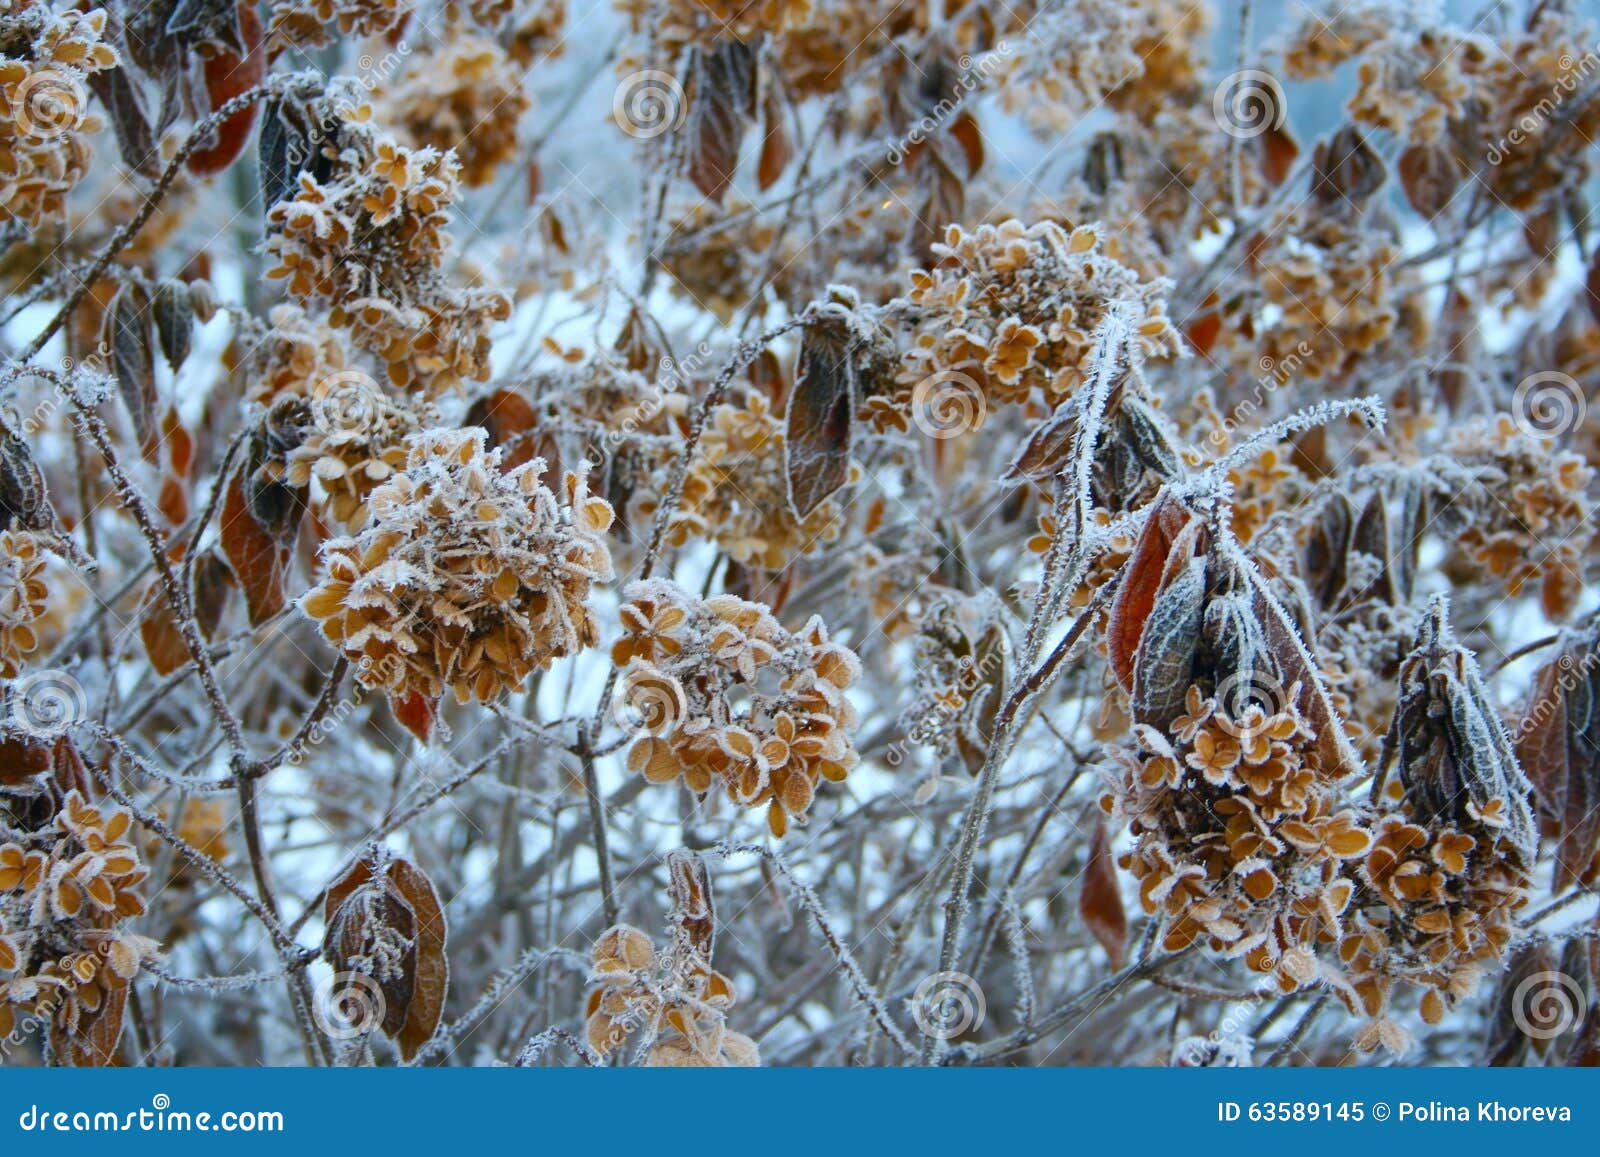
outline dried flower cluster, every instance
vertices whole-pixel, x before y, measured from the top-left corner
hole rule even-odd
[[[17,220],[32,228],[64,216],[66,196],[88,171],[90,152],[86,137],[100,128],[101,120],[89,110],[89,78],[118,64],[117,51],[103,40],[107,15],[103,9],[73,10],[42,0],[15,0],[0,10],[0,189],[0,222]]]
[[[55,814],[18,842],[0,843],[0,1036],[9,1037],[20,1019],[46,1024],[56,1053],[77,1063],[105,1064],[114,1053],[130,985],[154,950],[153,942],[128,930],[128,921],[147,910],[141,887],[148,873],[133,839],[132,817],[125,811],[90,805],[76,787],[51,804]]]
[[[1154,356],[1177,354],[1180,341],[1163,311],[1161,283],[1142,283],[1134,272],[1101,251],[1099,232],[1091,225],[1069,231],[1050,220],[1029,226],[1012,219],[997,226],[984,225],[969,233],[954,225],[932,251],[937,261],[931,270],[915,272],[905,306],[918,323],[898,378],[905,405],[912,405],[915,387],[942,374],[968,377],[995,403],[1039,400],[1052,409],[1077,388],[1087,373],[1095,332],[1115,302],[1132,311],[1127,321],[1136,329],[1147,353]]]
[[[329,640],[359,665],[365,685],[436,699],[448,688],[460,703],[472,698],[487,702],[521,687],[529,674],[598,641],[599,627],[588,601],[592,584],[611,578],[610,556],[603,535],[614,517],[608,503],[589,494],[581,475],[568,474],[563,502],[538,480],[545,466],[540,459],[502,472],[500,451],[487,449],[483,430],[427,431],[410,438],[405,469],[369,494],[370,522],[359,535],[328,540],[323,549],[324,576],[301,603]]]
[[[764,605],[726,595],[699,601],[675,584],[654,581],[629,585],[622,615],[626,635],[613,647],[613,662],[625,670],[622,686],[627,705],[638,713],[646,733],[633,741],[627,765],[657,784],[682,779],[690,790],[703,794],[718,784],[742,807],[766,809],[772,833],[781,837],[792,822],[804,823],[820,781],[842,782],[858,759],[849,739],[856,713],[843,693],[860,674],[860,663],[848,649],[830,641],[825,625],[815,616],[797,633],[787,632]]]
[[[0,837],[0,1064],[469,1065],[1600,1064],[1600,602],[1590,580],[1600,562],[1600,234],[1591,207],[1600,116],[1600,26],[1585,4],[1507,0],[1474,13],[1389,0],[1223,5],[1191,0],[906,4],[891,0],[149,0],[0,0]]]
[[[445,231],[451,206],[459,197],[459,163],[453,155],[430,148],[410,149],[373,132],[361,122],[348,122],[338,136],[343,145],[327,181],[301,171],[293,198],[274,204],[269,213],[268,250],[277,263],[268,276],[285,279],[290,294],[302,302],[325,301],[332,325],[348,329],[355,345],[374,354],[386,366],[389,378],[400,386],[414,384],[430,397],[488,375],[489,325],[508,316],[509,302],[497,292],[452,288],[439,273],[449,245]]]

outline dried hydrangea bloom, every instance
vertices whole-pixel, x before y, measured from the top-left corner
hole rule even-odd
[[[1185,711],[1167,733],[1136,724],[1134,749],[1124,757],[1125,771],[1115,794],[1115,810],[1127,819],[1136,844],[1120,861],[1138,879],[1143,909],[1165,919],[1164,946],[1173,951],[1199,941],[1228,956],[1243,956],[1251,970],[1272,974],[1282,990],[1291,991],[1316,979],[1318,948],[1336,942],[1352,892],[1342,865],[1367,853],[1373,839],[1351,810],[1340,808],[1306,722],[1292,704],[1272,715],[1255,705],[1238,717],[1191,685]]]
[[[1439,1021],[1448,1003],[1471,994],[1485,970],[1502,959],[1518,929],[1517,911],[1526,905],[1528,875],[1539,849],[1529,798],[1533,789],[1520,766],[1471,653],[1455,642],[1442,598],[1432,606],[1399,673],[1399,697],[1393,730],[1395,761],[1399,770],[1400,810],[1379,820],[1371,848],[1360,865],[1361,888],[1338,952],[1347,973],[1336,989],[1352,1011],[1382,1019],[1395,983],[1404,981],[1424,988],[1423,1016],[1430,1024]]]
[[[357,663],[363,684],[437,699],[448,688],[460,703],[472,698],[484,701],[521,688],[528,674],[596,642],[599,630],[587,603],[593,583],[611,578],[611,559],[603,535],[613,519],[610,504],[589,494],[582,476],[568,474],[564,503],[538,480],[545,464],[537,459],[509,471],[501,470],[501,450],[487,450],[485,430],[429,430],[410,438],[405,470],[370,493],[368,525],[359,535],[330,539],[322,548],[324,575],[300,604],[331,642]]]
[[[399,27],[410,14],[411,0],[274,0],[270,6],[269,29],[269,45],[275,52],[284,48],[321,46],[329,42],[329,26],[336,24],[341,35],[362,37],[381,36]]]
[[[32,228],[64,215],[66,194],[88,173],[90,151],[85,138],[100,128],[99,119],[89,113],[88,77],[118,64],[117,51],[102,41],[107,17],[104,9],[81,11],[45,0],[13,0],[0,14],[0,155],[0,222],[17,220]]]
[[[659,951],[643,931],[621,923],[607,930],[594,944],[585,1014],[585,1033],[589,1046],[603,1058],[637,1035],[648,1044],[645,1063],[652,1066],[695,1067],[759,1066],[756,1042],[725,1027],[725,1015],[737,999],[731,982],[698,953],[681,951],[678,945]]]
[[[0,531],[0,678],[12,679],[16,677],[25,656],[38,646],[38,624],[46,613],[49,591],[45,581],[46,558],[35,538],[25,531]]]
[[[406,466],[408,440],[413,434],[437,424],[437,412],[431,404],[409,398],[379,384],[358,371],[346,371],[319,381],[307,399],[309,421],[303,441],[288,452],[283,478],[292,487],[308,487],[315,479],[318,504],[352,534],[366,525],[370,492]]]
[[[789,500],[784,451],[784,420],[761,395],[751,392],[742,404],[724,404],[714,409],[687,476],[680,501],[669,525],[668,542],[679,546],[695,537],[713,541],[740,564],[777,571],[795,558],[815,552],[838,539],[842,529],[842,510],[836,498],[823,501],[802,520],[796,518]],[[630,507],[629,520],[632,525],[648,525],[659,497],[656,488],[639,493]]]
[[[1444,494],[1443,524],[1456,528],[1455,548],[1446,565],[1454,578],[1467,585],[1490,577],[1513,596],[1536,583],[1542,608],[1553,619],[1568,618],[1582,595],[1587,552],[1594,537],[1594,516],[1588,489],[1595,471],[1581,456],[1560,450],[1558,442],[1527,433],[1509,416],[1502,414],[1493,419],[1467,423],[1451,433],[1448,456],[1471,472],[1472,484]]]
[[[377,97],[377,114],[382,123],[396,125],[415,145],[453,151],[461,166],[461,180],[469,187],[479,187],[491,181],[498,167],[516,153],[518,123],[531,102],[521,82],[518,69],[494,39],[456,32],[433,50],[411,61],[395,84]]]
[[[128,812],[92,806],[78,789],[67,792],[51,822],[24,842],[0,844],[0,972],[9,974],[0,981],[0,1034],[10,1034],[20,1017],[36,1017],[48,1023],[57,1056],[75,1063],[107,1064],[119,1031],[129,983],[154,953],[155,943],[125,930],[122,922],[146,911],[141,888],[148,872],[131,840],[132,818]]]
[[[857,716],[843,692],[859,677],[860,663],[849,649],[831,641],[820,618],[814,616],[797,634],[786,631],[763,605],[723,594],[704,601],[665,580],[629,584],[621,614],[626,634],[613,647],[612,660],[625,670],[620,693],[624,706],[638,716],[641,733],[628,751],[628,767],[655,783],[679,780],[698,794],[720,785],[739,806],[766,810],[772,833],[782,837],[792,822],[804,823],[820,781],[842,782],[858,760],[849,735]]]
[[[266,275],[287,281],[288,294],[302,302],[326,300],[332,325],[349,329],[354,344],[375,354],[385,364],[390,381],[435,397],[470,380],[485,380],[489,374],[490,326],[509,317],[510,301],[501,293],[448,285],[439,271],[448,250],[448,212],[461,193],[455,156],[431,148],[411,149],[377,133],[362,120],[352,119],[340,125],[338,158],[325,184],[302,170],[295,196],[270,207],[267,250],[276,262]]]
[[[1271,307],[1278,317],[1258,334],[1248,350],[1258,367],[1292,366],[1308,377],[1335,378],[1357,363],[1364,353],[1380,348],[1395,332],[1400,319],[1398,290],[1415,279],[1411,274],[1394,270],[1401,251],[1393,236],[1345,217],[1324,214],[1303,207],[1273,230],[1257,256],[1257,281],[1262,304]]]
[[[1163,311],[1163,283],[1146,283],[1101,250],[1099,230],[1087,225],[1070,231],[1049,220],[1030,226],[1013,220],[968,232],[954,224],[933,248],[936,265],[913,274],[911,292],[894,305],[915,319],[915,330],[899,374],[904,405],[912,405],[918,384],[960,374],[996,403],[1023,403],[1036,393],[1052,407],[1070,395],[1087,376],[1096,331],[1113,302],[1131,303],[1143,314],[1135,323],[1140,344],[1148,356],[1173,355],[1180,351],[1180,339]]]

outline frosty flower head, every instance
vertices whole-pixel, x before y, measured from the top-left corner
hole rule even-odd
[[[796,518],[788,497],[784,451],[784,421],[761,395],[751,393],[743,405],[727,404],[716,407],[684,484],[682,500],[670,523],[670,541],[679,545],[696,536],[714,541],[736,561],[754,567],[780,571],[794,557],[812,554],[837,539],[842,529],[842,511],[836,499],[824,500],[802,520]],[[630,524],[643,525],[654,511],[657,498],[653,493],[639,495],[630,509]]]
[[[969,232],[954,224],[933,248],[935,267],[915,272],[902,306],[919,321],[898,378],[907,395],[932,374],[955,372],[970,376],[996,404],[1026,402],[1036,391],[1052,407],[1071,394],[1085,377],[1096,331],[1113,302],[1127,302],[1139,315],[1133,325],[1141,348],[1148,355],[1174,355],[1181,349],[1177,334],[1164,314],[1163,284],[1147,282],[1102,250],[1099,228],[1086,225],[1069,231],[1051,220],[1029,226],[1012,219]]]
[[[369,521],[360,535],[331,539],[323,547],[324,575],[301,603],[306,613],[319,623],[326,637],[356,662],[365,685],[435,698],[450,689],[458,700],[492,700],[505,691],[520,689],[528,674],[596,642],[599,630],[587,602],[593,583],[611,578],[611,559],[603,534],[613,521],[610,505],[589,494],[582,475],[569,474],[561,498],[538,481],[545,464],[539,459],[502,472],[500,449],[487,450],[484,429],[429,430],[410,437],[404,471],[371,492]]]
[[[18,220],[32,228],[64,214],[67,194],[88,173],[90,153],[85,137],[100,127],[98,119],[88,114],[88,77],[118,64],[117,51],[104,42],[106,11],[56,11],[42,0],[19,0],[0,13],[0,155],[0,222]]]
[[[613,661],[630,666],[626,684],[645,694],[669,686],[681,704],[666,721],[636,738],[628,754],[628,767],[658,784],[682,779],[688,789],[702,794],[719,785],[741,806],[766,810],[773,834],[784,835],[792,819],[803,823],[821,780],[842,781],[858,760],[848,735],[856,714],[842,692],[859,676],[859,662],[850,650],[831,641],[820,619],[813,617],[798,634],[785,631],[766,606],[725,595],[701,601],[671,582],[653,581],[630,584],[622,611],[625,634],[613,647]]]
[[[45,558],[35,537],[24,531],[0,531],[0,677],[11,679],[16,677],[24,657],[37,647],[36,623],[44,616],[49,592],[44,582]]]
[[[333,518],[353,532],[361,530],[367,518],[367,499],[372,490],[406,466],[409,436],[434,423],[437,414],[429,402],[412,399],[380,384],[360,371],[347,370],[328,375],[313,386],[308,400],[311,419],[303,441],[288,452],[286,479],[291,486],[306,487],[315,479],[327,509]]]

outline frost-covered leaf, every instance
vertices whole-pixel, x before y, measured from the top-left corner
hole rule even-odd
[[[848,481],[855,385],[850,332],[844,324],[825,317],[805,326],[794,387],[789,399],[786,420],[785,456],[791,505],[802,520]]]
[[[1114,969],[1121,969],[1126,960],[1128,921],[1110,848],[1110,839],[1105,821],[1097,816],[1091,838],[1088,856],[1079,897],[1079,912],[1089,930],[1107,953]]]

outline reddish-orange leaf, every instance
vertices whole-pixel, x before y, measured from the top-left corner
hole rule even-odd
[[[428,877],[410,861],[396,860],[389,865],[388,877],[410,906],[415,916],[415,971],[411,986],[411,998],[404,1023],[395,1038],[403,1058],[409,1062],[422,1046],[432,1039],[441,1019],[448,986],[448,961],[445,953],[446,925],[444,913],[436,891]]]
[[[1269,185],[1275,188],[1281,185],[1287,178],[1292,166],[1300,151],[1298,144],[1285,127],[1277,126],[1268,129],[1262,138],[1262,175]]]
[[[437,718],[438,700],[416,692],[410,692],[403,695],[390,695],[389,702],[395,717],[415,736],[424,743],[428,741]]]
[[[764,123],[764,135],[757,170],[758,187],[762,190],[770,188],[781,176],[793,156],[793,147],[787,129],[783,104],[778,95],[775,84],[767,83],[762,102],[762,115]]]
[[[203,77],[211,111],[260,84],[265,74],[266,60],[263,48],[262,22],[253,3],[241,3],[238,8],[241,40],[247,52],[243,58],[229,51],[220,52],[204,61]],[[253,104],[229,116],[217,129],[215,143],[208,147],[194,150],[185,163],[191,172],[200,175],[214,175],[223,171],[241,155],[253,129],[259,105]]]
[[[1219,313],[1212,312],[1200,316],[1189,323],[1185,330],[1185,335],[1193,349],[1202,356],[1208,355],[1222,329],[1222,319]]]
[[[145,594],[140,622],[140,635],[153,669],[163,677],[172,673],[189,661],[190,653],[172,615],[159,579],[151,583]]]
[[[975,175],[983,165],[985,154],[981,130],[975,118],[969,113],[963,113],[950,126],[949,133],[960,146],[965,157],[969,176]]]
[[[1128,922],[1111,852],[1109,835],[1104,820],[1097,817],[1093,833],[1079,900],[1079,911],[1086,925],[1110,957],[1113,968],[1121,969],[1125,961],[1128,930]]]
[[[255,626],[278,613],[285,605],[284,572],[286,553],[256,521],[249,508],[245,493],[242,472],[236,471],[230,480],[224,498],[221,514],[220,538],[223,551],[245,594],[251,624]]]
[[[1132,691],[1134,660],[1144,626],[1163,583],[1163,577],[1174,541],[1195,516],[1173,497],[1164,493],[1154,503],[1145,526],[1126,565],[1123,578],[1112,603],[1107,631],[1108,656],[1116,676],[1125,690]]]

